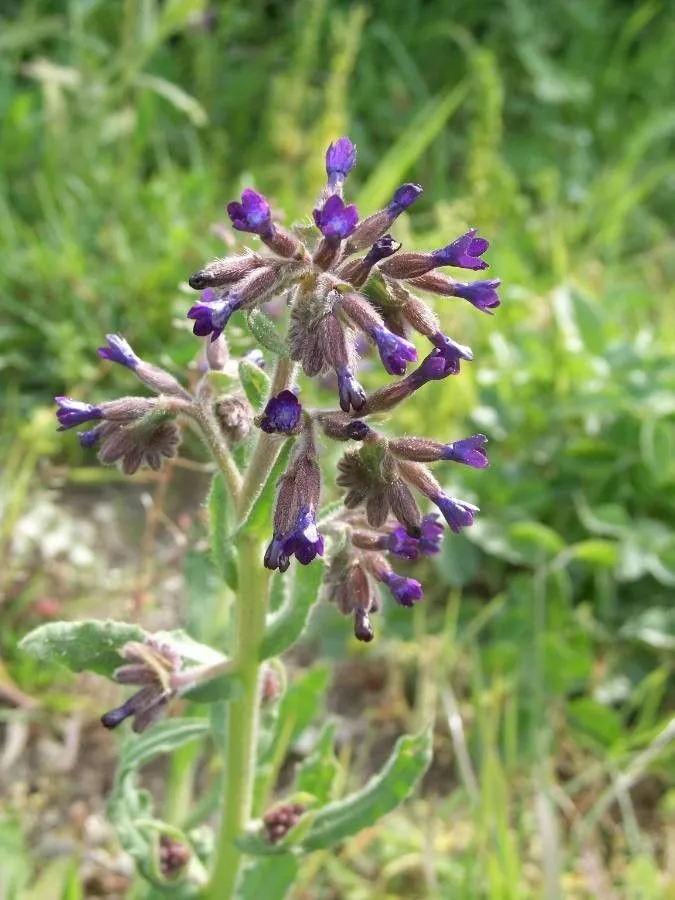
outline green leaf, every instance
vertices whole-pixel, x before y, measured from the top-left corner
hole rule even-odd
[[[231,536],[233,531],[233,511],[230,494],[222,473],[217,473],[213,479],[208,502],[211,555],[216,566],[226,583],[236,592],[238,585],[238,568],[237,551]]]
[[[642,458],[645,464],[650,470],[656,482],[660,483],[669,480],[675,448],[675,424],[661,419],[654,419],[650,418],[643,421],[640,431],[640,449]]]
[[[536,567],[545,563],[565,549],[565,541],[552,528],[535,521],[525,521],[510,525],[507,529],[507,539],[513,548],[521,557],[525,564]]]
[[[258,366],[250,360],[244,358],[239,363],[239,373],[242,386],[249,402],[257,412],[260,410],[269,393],[270,387],[270,379],[263,369]]]
[[[248,537],[269,532],[271,537],[271,525],[274,501],[276,494],[277,482],[286,470],[293,443],[294,442],[286,438],[272,471],[255,502],[247,519],[239,528],[237,535],[244,535]]]
[[[325,569],[321,561],[317,559],[307,566],[302,566],[296,563],[294,567],[292,588],[281,607],[268,617],[267,628],[260,659],[265,659],[280,655],[292,646],[302,633],[305,627],[311,610],[317,598]]]
[[[619,557],[619,547],[615,542],[598,538],[596,539],[589,539],[577,543],[568,548],[566,552],[570,557],[598,568],[614,568],[617,564]]]
[[[40,626],[25,636],[19,644],[20,648],[42,663],[57,663],[75,672],[92,671],[109,677],[124,662],[119,653],[120,648],[129,641],[143,641],[147,634],[137,625],[109,620],[87,620],[76,622],[54,622]]]
[[[431,763],[433,734],[430,727],[416,735],[399,738],[389,759],[383,769],[367,783],[363,789],[341,800],[328,804],[317,811],[313,826],[307,838],[301,844],[302,850],[311,851],[328,848],[376,823],[411,794]]]
[[[258,309],[254,309],[247,315],[247,321],[249,329],[258,342],[277,356],[284,358],[288,358],[288,349],[285,341],[279,333],[272,320]]]
[[[284,900],[297,877],[298,869],[298,860],[292,855],[287,852],[284,856],[264,857],[255,857],[244,869],[238,893],[239,900]]]
[[[622,737],[622,726],[620,717],[617,712],[610,708],[601,704],[589,697],[584,697],[571,702],[569,706],[569,716],[574,729],[604,748],[608,748],[617,743]]]
[[[659,650],[675,650],[675,608],[651,607],[625,623],[620,630],[621,637],[632,640],[638,641],[652,648]]]
[[[333,723],[328,723],[324,726],[313,752],[296,768],[295,789],[313,795],[321,806],[327,803],[332,799],[334,786],[342,768],[335,756],[334,749],[337,726]]]
[[[140,735],[131,735],[125,740],[120,757],[120,772],[124,774],[138,769],[144,766],[158,755],[169,753],[186,744],[199,739],[210,733],[210,722],[205,718],[183,718],[169,720],[158,723],[150,730]]]
[[[241,693],[241,683],[239,678],[233,673],[226,673],[202,683],[201,683],[194,688],[184,692],[184,696],[191,701],[199,703],[217,703],[224,700],[230,700],[239,697]]]
[[[279,742],[283,740],[290,747],[305,730],[316,716],[325,697],[328,684],[329,672],[327,666],[316,666],[302,674],[289,684],[279,704],[269,709],[263,718],[259,743],[259,764],[262,766],[278,753]]]

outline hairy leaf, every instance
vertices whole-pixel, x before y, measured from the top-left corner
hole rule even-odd
[[[53,622],[38,627],[24,637],[19,646],[39,661],[47,663],[57,663],[75,672],[91,671],[108,676],[124,662],[118,651],[128,641],[143,641],[147,634],[138,625],[108,620],[86,620],[78,622]]]

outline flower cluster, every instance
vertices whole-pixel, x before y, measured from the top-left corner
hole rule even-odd
[[[367,418],[392,409],[428,384],[459,374],[461,365],[472,360],[472,350],[443,332],[435,311],[421,294],[460,298],[490,316],[500,304],[497,279],[462,281],[441,270],[447,267],[475,272],[485,271],[488,242],[474,229],[429,252],[404,250],[390,232],[398,218],[422,196],[422,187],[412,182],[401,185],[384,207],[364,217],[344,197],[345,184],[357,161],[356,148],[346,136],[333,142],[326,153],[326,183],[312,212],[313,225],[288,230],[274,220],[269,200],[251,188],[226,207],[233,229],[253,236],[257,247],[209,263],[189,278],[189,286],[200,294],[186,313],[195,335],[203,339],[202,379],[191,393],[168,372],[141,359],[122,336],[110,335],[98,355],[133,372],[157,397],[129,396],[95,405],[64,397],[57,398],[60,429],[95,423],[78,434],[83,447],[97,446],[103,463],[118,463],[130,474],[143,465],[157,468],[176,453],[181,432],[176,421],[180,416],[201,430],[216,459],[225,465],[233,492],[248,478],[234,460],[249,458],[249,454],[232,455],[231,448],[257,434],[259,457],[273,461],[283,441],[294,442],[286,470],[278,481],[270,539],[261,563],[271,570],[287,571],[292,559],[305,566],[325,556],[324,594],[344,614],[353,616],[356,637],[367,642],[373,638],[372,616],[380,604],[377,585],[382,585],[397,603],[410,608],[424,596],[421,583],[394,570],[389,560],[409,562],[438,552],[445,525],[455,533],[472,524],[479,508],[447,494],[428,467],[434,462],[449,461],[479,469],[487,466],[486,435],[476,434],[446,443],[409,436],[393,439],[373,429]],[[261,408],[255,410],[242,389],[217,394],[211,370],[237,374],[236,363],[230,361],[226,335],[233,316],[242,324],[253,312],[281,294],[288,300],[289,320],[283,357],[272,379],[273,387]],[[352,442],[338,462],[337,485],[344,493],[342,510],[321,519],[322,478],[319,462],[322,440]],[[295,374],[299,368],[309,377],[331,376],[337,395],[334,409],[312,410],[303,405]],[[110,727],[129,715],[140,728],[163,694],[154,682],[106,718]],[[385,373],[395,378],[369,395],[359,381],[359,360],[365,345],[375,348]],[[265,364],[258,349],[249,354],[249,364]],[[423,507],[429,500],[438,512],[425,514]],[[418,363],[418,347],[426,341],[427,349]]]

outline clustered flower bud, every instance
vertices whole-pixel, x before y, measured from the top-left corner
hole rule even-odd
[[[109,334],[98,356],[130,369],[157,397],[125,397],[96,404],[57,396],[59,431],[94,423],[78,434],[82,447],[98,447],[100,460],[134,473],[143,464],[155,469],[176,453],[181,433],[175,419],[184,414],[203,429],[213,453],[243,441],[256,425],[258,442],[294,442],[286,470],[277,483],[270,539],[263,558],[265,567],[285,573],[293,557],[303,566],[327,555],[323,594],[353,621],[356,638],[369,642],[374,636],[372,617],[379,610],[379,584],[402,606],[411,606],[423,598],[421,583],[392,569],[389,559],[409,562],[438,553],[445,522],[455,534],[473,523],[478,507],[447,494],[427,466],[444,460],[480,469],[488,465],[485,435],[476,434],[447,443],[414,436],[386,438],[366,421],[369,416],[390,411],[426,385],[459,374],[461,364],[473,360],[472,350],[443,332],[436,310],[416,292],[463,299],[480,311],[491,315],[499,305],[499,279],[460,281],[439,270],[446,266],[479,272],[489,267],[484,257],[490,243],[474,229],[430,252],[404,250],[391,232],[396,220],[421,197],[422,186],[411,182],[399,186],[386,206],[361,219],[357,207],[343,198],[345,182],[357,163],[357,149],[348,137],[333,141],[325,155],[326,182],[313,208],[313,224],[286,229],[274,221],[271,202],[250,187],[226,207],[233,229],[251,236],[257,247],[206,264],[189,278],[189,286],[200,294],[186,313],[194,334],[204,339],[202,377],[192,396],[171,373],[144,361],[121,335]],[[251,312],[274,298],[284,297],[290,315],[283,363],[272,377],[273,393],[258,416],[240,389],[215,390],[235,369],[225,336],[233,316],[244,311],[255,334]],[[129,665],[117,671],[121,679],[140,678],[141,690],[103,720],[110,727],[131,716],[138,731],[147,726],[168,703],[173,661],[156,648],[128,644]],[[343,491],[343,508],[325,519],[319,516],[321,477],[316,437],[348,443],[338,463],[336,483]],[[290,374],[289,357],[308,377],[329,376],[337,397],[333,409],[313,410],[302,405]],[[374,345],[385,373],[398,377],[368,395],[359,379],[361,356]],[[233,483],[247,475],[235,470],[246,452],[233,456]],[[264,366],[263,354],[256,348],[245,356],[256,365]],[[439,512],[425,515],[423,507],[429,500]],[[418,345],[426,345],[418,364]]]
[[[280,842],[296,824],[305,811],[305,806],[297,803],[293,804],[288,803],[280,805],[270,810],[264,814],[263,819],[264,828],[267,841],[271,844],[276,844]]]
[[[190,847],[184,842],[175,839],[166,834],[161,834],[159,844],[159,866],[161,874],[168,879],[174,878],[183,871],[190,861],[192,853]]]

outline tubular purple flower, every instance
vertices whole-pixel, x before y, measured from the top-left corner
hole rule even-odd
[[[390,216],[392,221],[411,206],[419,197],[423,193],[423,189],[421,185],[413,183],[405,183],[398,188],[387,207],[387,211]]]
[[[493,315],[492,310],[500,306],[501,301],[497,293],[497,289],[502,282],[498,279],[491,279],[482,281],[468,282],[457,282],[453,294],[466,300],[479,310],[488,314]]]
[[[325,161],[329,186],[333,191],[342,183],[355,166],[357,155],[356,147],[348,137],[344,136],[330,144],[326,153]]]
[[[358,222],[358,210],[354,204],[346,205],[339,195],[334,194],[329,197],[321,208],[314,209],[313,214],[314,221],[316,225],[327,240],[336,243],[352,234]]]
[[[478,229],[472,229],[443,248],[437,250],[432,253],[436,266],[450,266],[474,270],[483,270],[490,266],[480,258],[489,247],[489,240],[475,237]]]
[[[470,437],[456,441],[445,446],[442,452],[441,459],[450,460],[462,463],[474,468],[484,468],[488,466],[488,461],[487,454],[483,448],[488,438],[482,434],[476,434]]]
[[[259,427],[265,432],[270,433],[297,434],[301,427],[302,407],[295,394],[288,389],[269,399],[259,423]]]
[[[67,396],[58,396],[54,398],[59,407],[57,414],[57,418],[59,422],[59,426],[57,430],[62,431],[102,418],[103,414],[101,407],[75,400]]]
[[[386,371],[392,375],[401,375],[405,374],[407,363],[417,361],[417,352],[415,347],[407,340],[394,334],[383,326],[374,328],[369,331],[378,348],[380,357]]]
[[[450,497],[443,492],[441,492],[430,498],[437,506],[451,529],[455,533],[459,533],[464,527],[468,527],[473,524],[475,516],[479,511],[478,507],[469,503]]]
[[[78,438],[80,445],[84,448],[89,448],[96,445],[100,438],[100,432],[99,427],[82,432],[78,432]]]
[[[215,341],[223,332],[226,325],[234,312],[242,306],[241,298],[229,299],[212,299],[200,300],[191,307],[187,314],[188,318],[194,320],[193,333],[198,336],[204,336],[211,335],[211,341]],[[205,295],[209,291],[204,291]]]
[[[241,202],[233,201],[228,204],[227,211],[234,228],[241,231],[256,234],[262,237],[269,237],[273,231],[273,226],[271,220],[271,213],[269,204],[265,197],[252,189],[245,189],[241,196]]]
[[[459,372],[460,368],[460,360],[472,361],[473,357],[473,352],[468,346],[462,345],[456,342],[440,331],[429,337],[431,341],[444,357],[448,370],[448,374],[455,374]]]
[[[443,532],[443,526],[438,522],[438,518],[434,513],[423,517],[419,536],[413,537],[399,524],[390,534],[386,535],[381,545],[382,549],[388,550],[392,555],[402,559],[415,560],[420,556],[429,556],[437,554],[440,550],[440,544]]]
[[[285,535],[280,532],[275,532],[271,541],[266,550],[264,557],[264,566],[271,570],[279,569],[282,573],[286,571],[291,563],[288,555],[284,550]]]
[[[283,553],[289,557],[294,555],[300,564],[307,565],[313,561],[317,556],[323,556],[324,550],[324,540],[317,528],[313,509],[306,505],[301,507],[297,519],[293,528],[286,536],[283,543]]]
[[[106,334],[106,339],[108,343],[108,347],[103,347],[96,349],[99,357],[125,366],[130,369],[135,370],[142,361],[135,353],[128,342],[122,336],[115,334]]]
[[[376,573],[376,577],[389,588],[392,595],[399,604],[406,607],[410,607],[414,606],[415,602],[423,598],[423,589],[421,584],[416,580],[399,575],[391,570],[380,575]]]

